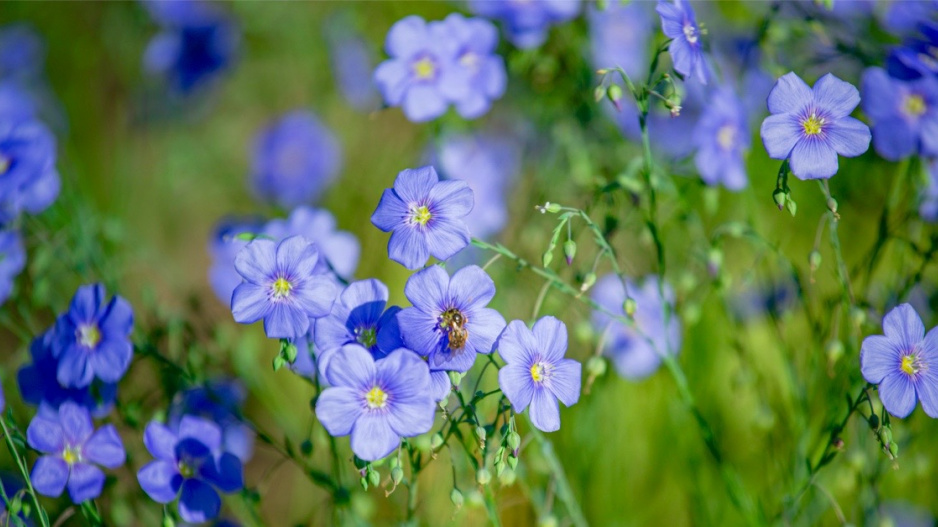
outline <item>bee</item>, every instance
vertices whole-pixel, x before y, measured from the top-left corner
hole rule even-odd
[[[459,311],[455,309],[450,309],[442,314],[439,327],[445,334],[447,338],[447,346],[450,352],[450,358],[457,356],[462,353],[465,348],[468,337],[468,331],[465,327],[466,321],[465,316]]]

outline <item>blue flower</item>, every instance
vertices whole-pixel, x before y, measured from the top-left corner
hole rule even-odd
[[[938,78],[928,77],[907,81],[891,78],[883,68],[868,68],[863,74],[861,85],[863,96],[863,109],[872,121],[873,144],[877,153],[889,160],[897,160],[915,154],[930,156],[938,155]]]
[[[375,60],[370,47],[362,35],[350,28],[351,21],[342,15],[331,17],[323,24],[329,46],[330,62],[333,72],[333,76],[341,94],[352,107],[360,111],[371,111],[377,109],[380,102],[378,93],[372,78]]]
[[[183,416],[188,415],[208,419],[219,426],[222,433],[221,450],[233,454],[244,463],[248,462],[253,455],[255,432],[241,417],[241,407],[247,395],[243,385],[238,380],[218,379],[187,390],[177,395],[169,409],[167,420],[167,424],[170,429],[178,431]]]
[[[687,0],[676,0],[672,3],[665,0],[659,0],[656,9],[661,19],[663,33],[672,40],[668,48],[675,70],[685,77],[695,76],[701,84],[707,84],[709,75],[709,68],[704,57],[700,30],[698,26],[693,8]]]
[[[265,239],[256,239],[243,248],[238,254],[235,263],[236,270],[246,280],[233,291],[231,306],[234,318],[238,323],[249,324],[263,319],[265,332],[269,338],[300,338],[309,330],[310,319],[328,315],[336,295],[335,286],[329,278],[322,274],[316,274],[315,270],[319,257],[318,249],[302,236],[291,236],[278,243]]]
[[[560,427],[559,400],[569,407],[578,402],[581,383],[581,365],[576,360],[563,358],[567,348],[568,337],[565,325],[554,317],[541,317],[530,330],[520,319],[508,324],[498,341],[498,352],[507,364],[498,372],[499,386],[511,403],[515,412],[519,413],[529,406],[531,422],[538,429],[547,432],[557,431]]]
[[[830,74],[824,75],[811,89],[795,73],[791,72],[779,78],[769,95],[767,102],[771,115],[762,122],[761,136],[768,155],[774,159],[789,159],[792,172],[801,180],[831,178],[838,170],[838,154],[847,157],[859,156],[868,149],[871,136],[869,127],[849,115],[861,101],[856,87]]]
[[[648,44],[652,36],[652,18],[646,2],[630,2],[626,4],[613,2],[606,9],[601,10],[591,5],[586,12],[589,22],[592,63],[595,68],[621,67],[630,78],[637,80],[646,78],[648,71]]]
[[[105,417],[113,407],[117,394],[117,382],[104,383],[99,378],[84,388],[70,388],[62,385],[57,379],[58,361],[53,355],[52,349],[55,331],[51,330],[33,339],[30,345],[31,363],[23,366],[16,375],[22,398],[26,403],[56,411],[63,403],[70,401],[87,409],[94,418]]]
[[[315,414],[331,436],[351,435],[351,447],[356,456],[367,461],[375,461],[388,455],[398,446],[402,437],[411,437],[428,432],[432,426],[435,408],[430,392],[430,377],[427,365],[417,354],[403,348],[394,351],[382,360],[376,361],[366,349],[356,344],[350,344],[343,347],[328,364],[327,377],[334,386],[323,390],[316,403]]]
[[[339,348],[347,344],[356,343],[369,350],[376,359],[382,358],[392,351],[403,346],[395,314],[401,309],[395,306],[385,309],[388,298],[388,291],[386,286],[375,278],[352,283],[345,288],[336,301],[329,316],[317,319],[315,323],[315,344],[320,355]]]
[[[892,49],[887,59],[887,69],[892,77],[907,80],[917,79],[926,76],[938,76],[938,22],[930,21],[918,25],[922,37],[906,39],[903,44]]]
[[[105,475],[96,465],[113,469],[122,465],[125,460],[125,449],[114,425],[106,425],[95,431],[88,409],[71,402],[64,402],[57,411],[41,411],[31,422],[27,430],[27,440],[30,446],[43,454],[35,463],[31,472],[30,479],[35,490],[44,496],[58,497],[67,486],[70,498],[76,504],[98,497],[103,489]]]
[[[294,235],[301,235],[315,244],[321,253],[316,266],[316,273],[333,273],[346,280],[350,279],[356,270],[360,254],[360,246],[356,237],[350,232],[337,230],[336,219],[329,211],[301,205],[292,211],[287,219],[273,219],[264,226],[263,233],[276,240],[281,240]]]
[[[721,184],[730,190],[739,191],[748,185],[744,155],[750,144],[750,133],[744,109],[741,102],[732,89],[724,87],[715,92],[694,130],[694,142],[697,149],[695,164],[703,180],[709,185]]]
[[[534,0],[528,1],[506,0],[470,0],[469,7],[475,14],[499,20],[503,25],[510,41],[519,48],[526,49],[539,46],[546,40],[548,31],[552,25],[558,24],[571,20],[580,12],[580,0]]]
[[[671,312],[669,323],[665,325],[662,301],[659,291],[657,276],[648,276],[640,285],[627,281],[629,296],[635,300],[637,308],[634,314],[634,327],[625,324],[600,311],[594,311],[592,318],[596,331],[602,334],[603,352],[610,357],[619,375],[630,380],[640,380],[649,376],[659,368],[664,353],[677,354],[680,349],[682,336],[680,320],[673,310],[674,294],[669,285],[664,284],[664,296]],[[623,304],[626,299],[626,291],[619,276],[610,273],[597,281],[593,288],[592,298],[605,309],[620,316],[625,316]]]
[[[885,408],[890,414],[903,418],[911,414],[916,405],[916,399],[920,400],[925,413],[931,417],[938,418],[938,344],[938,328],[933,329],[926,334],[924,325],[915,310],[908,304],[902,304],[887,313],[883,320],[884,335],[874,335],[866,337],[861,345],[860,360],[862,374],[867,381],[878,385],[879,396]]]
[[[466,18],[454,12],[440,23],[442,33],[448,35],[454,50],[454,59],[456,67],[461,71],[468,84],[468,89],[464,96],[454,101],[457,111],[463,118],[474,119],[482,116],[489,110],[492,101],[501,97],[506,90],[507,76],[504,60],[495,53],[498,42],[497,28],[488,21],[480,18]]]
[[[106,383],[115,383],[122,378],[130,364],[133,354],[133,347],[130,340],[134,319],[133,310],[128,301],[116,294],[109,302],[104,301],[106,293],[103,284],[93,284],[79,287],[71,301],[68,312],[59,316],[53,329],[52,354],[58,361],[56,378],[62,386],[70,388],[82,388],[90,385],[96,377]]]
[[[212,261],[208,271],[209,282],[216,296],[226,305],[230,304],[231,297],[234,290],[243,280],[235,269],[234,264],[238,252],[247,245],[248,241],[237,238],[241,234],[254,234],[262,232],[263,224],[260,220],[253,218],[225,218],[217,224],[210,240],[208,248]]]
[[[136,475],[143,490],[157,503],[166,504],[179,497],[178,510],[182,519],[187,522],[199,523],[215,518],[219,514],[221,501],[216,488],[227,494],[243,488],[242,463],[236,456],[222,450],[222,431],[215,423],[196,417],[186,415],[181,418],[177,433],[161,423],[153,421],[148,424],[144,433],[144,444],[155,459],[140,469]]]
[[[36,117],[37,110],[36,105],[36,101],[20,86],[14,82],[2,81],[0,84],[0,121],[10,121],[17,122],[30,120]]]
[[[144,2],[154,20],[162,26],[162,31],[152,39],[145,50],[144,63],[148,72],[164,77],[171,89],[179,94],[187,94],[212,83],[235,61],[240,41],[240,33],[234,22],[210,2],[191,0],[168,2],[154,0]]]
[[[477,353],[492,353],[497,337],[505,326],[504,318],[495,310],[485,307],[495,295],[495,286],[492,280],[480,267],[473,265],[458,270],[451,278],[440,266],[431,266],[416,273],[409,278],[405,286],[405,294],[414,306],[402,310],[397,316],[402,337],[407,347],[428,358],[431,369],[450,370],[464,372],[469,370],[474,363]]]
[[[934,19],[938,12],[938,1],[934,0],[910,0],[900,1],[889,2],[886,10],[884,23],[885,27],[895,34],[900,34],[913,31],[930,18]]]
[[[26,256],[21,235],[18,230],[11,228],[0,230],[0,304],[4,303],[9,297],[12,291],[14,280],[24,268],[26,260]]]
[[[44,60],[45,50],[44,42],[31,26],[24,24],[13,24],[0,29],[0,79],[11,79],[28,82],[41,75]]]
[[[405,169],[398,174],[392,189],[385,190],[371,220],[374,225],[384,232],[392,232],[388,245],[388,252],[391,259],[412,270],[424,266],[430,254],[440,260],[446,260],[468,245],[470,240],[469,231],[463,219],[473,208],[473,194],[467,183],[460,181],[441,181],[432,165],[416,169]]]
[[[60,189],[60,181],[56,166],[56,141],[50,130],[38,120],[30,119],[5,118],[0,113],[0,222],[8,222],[24,211],[33,214],[41,212],[53,203],[57,197]],[[25,117],[21,114],[16,117]]]
[[[255,139],[252,169],[252,185],[255,192],[262,198],[287,208],[317,200],[338,174],[342,164],[340,145],[331,132],[311,112],[299,110],[287,114],[263,130]]]

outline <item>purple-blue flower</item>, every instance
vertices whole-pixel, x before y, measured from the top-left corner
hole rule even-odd
[[[33,486],[38,493],[50,497],[58,497],[67,486],[72,501],[77,504],[98,497],[103,489],[105,475],[96,465],[113,469],[122,465],[125,460],[125,449],[114,425],[106,425],[95,431],[88,409],[69,401],[62,404],[57,411],[40,411],[27,428],[27,440],[29,445],[43,454],[34,464],[30,477]]]
[[[370,46],[364,36],[350,28],[352,23],[346,12],[329,18],[322,24],[329,46],[329,57],[334,79],[341,94],[352,107],[360,111],[370,112],[378,108],[380,101],[378,92],[372,78],[375,60]]]
[[[750,145],[750,133],[742,103],[733,90],[724,86],[715,92],[694,130],[694,142],[697,149],[695,164],[703,180],[709,185],[721,184],[730,190],[737,191],[747,187],[748,181],[745,166],[745,153]]]
[[[580,0],[470,0],[469,7],[475,14],[498,20],[502,23],[509,40],[516,46],[523,49],[533,48],[541,45],[546,39],[551,26],[571,20],[580,12]]]
[[[664,297],[672,313],[666,326],[657,276],[648,276],[640,285],[631,281],[627,282],[629,296],[636,301],[633,328],[601,311],[594,311],[592,318],[594,326],[604,344],[603,351],[612,361],[618,373],[628,380],[640,380],[649,376],[659,368],[664,353],[677,354],[681,346],[682,332],[680,320],[674,311],[674,293],[668,284],[664,284]],[[592,289],[592,298],[606,310],[620,316],[625,316],[623,305],[626,298],[626,291],[619,276],[610,273],[598,280]]]
[[[21,114],[6,118],[0,114],[0,222],[7,222],[22,212],[36,214],[43,211],[55,201],[60,189],[60,181],[56,166],[57,155],[55,138],[50,130],[38,120],[26,118]]]
[[[31,363],[25,365],[18,371],[17,380],[22,398],[28,404],[56,411],[63,403],[70,401],[87,409],[94,418],[105,417],[113,407],[117,394],[117,382],[104,383],[99,379],[93,381],[90,385],[80,388],[70,388],[58,383],[57,374],[59,361],[53,356],[52,347],[55,336],[54,331],[50,330],[33,339],[30,346]]]
[[[8,228],[0,231],[0,304],[4,303],[9,297],[12,291],[15,278],[18,276],[25,266],[26,258],[25,250],[23,246],[22,238],[18,230],[13,228]]]
[[[395,314],[401,309],[395,306],[385,309],[388,298],[388,289],[384,284],[374,278],[350,283],[338,297],[329,316],[316,319],[314,335],[316,348],[322,358],[321,371],[327,359],[322,355],[348,344],[356,343],[366,348],[376,359],[381,359],[391,352],[403,346]]]
[[[29,25],[17,23],[3,27],[0,31],[0,79],[11,79],[28,82],[41,74],[45,57],[45,45],[40,35]]]
[[[569,407],[578,402],[581,383],[581,363],[564,357],[567,347],[568,338],[565,324],[554,317],[549,316],[539,319],[531,330],[520,320],[511,321],[498,339],[498,352],[507,364],[498,372],[499,386],[518,414],[530,405],[529,415],[533,426],[548,433],[560,429],[559,400]]]
[[[938,16],[938,1],[934,0],[896,0],[889,3],[885,13],[884,22],[885,27],[895,34],[901,34],[915,30],[921,24]]]
[[[493,101],[501,97],[506,90],[507,76],[504,60],[495,53],[498,43],[498,32],[494,25],[482,18],[468,18],[454,12],[441,22],[442,30],[449,38],[448,45],[453,46],[455,66],[461,71],[468,84],[468,89],[463,97],[453,101],[457,111],[463,118],[474,119],[482,116],[488,111]]]
[[[161,423],[152,420],[147,426],[144,433],[144,444],[155,459],[140,469],[136,475],[143,490],[157,503],[166,504],[179,497],[178,510],[183,521],[197,523],[207,521],[218,516],[221,504],[217,489],[228,494],[243,488],[242,463],[236,456],[222,449],[222,432],[217,424],[204,419],[186,415],[180,419],[177,433]]]
[[[496,310],[485,307],[491,300],[496,292],[494,282],[480,267],[473,265],[462,268],[450,277],[443,268],[433,265],[410,276],[405,286],[405,294],[413,305],[400,311],[397,316],[402,338],[406,347],[427,358],[432,369],[437,370],[468,371],[474,363],[477,353],[489,354],[493,351],[496,339],[506,325],[504,319]]]
[[[293,235],[301,235],[316,245],[320,253],[320,258],[316,266],[316,272],[333,272],[345,280],[351,279],[357,267],[360,254],[360,244],[353,233],[338,230],[335,218],[328,210],[303,206],[299,206],[293,210],[287,219],[273,219],[264,226],[263,234],[279,241]]]
[[[325,274],[316,274],[316,266],[319,259],[318,248],[302,236],[291,236],[278,243],[265,239],[255,239],[241,250],[236,257],[235,268],[245,281],[233,290],[231,306],[234,318],[238,323],[249,324],[263,319],[265,332],[269,338],[300,338],[309,330],[310,319],[329,315],[336,295],[335,285]]]
[[[317,401],[315,411],[317,417],[331,436],[351,435],[351,447],[356,456],[367,461],[374,461],[385,457],[398,447],[402,437],[411,437],[428,432],[433,424],[435,405],[430,392],[430,374],[426,364],[416,353],[403,348],[393,351],[386,357],[378,361],[364,348],[356,344],[349,344],[340,349],[329,362],[326,376],[333,385],[322,392]]]
[[[668,49],[672,59],[674,69],[686,78],[693,75],[703,84],[707,84],[709,75],[709,68],[704,57],[700,31],[693,8],[687,0],[676,0],[672,3],[665,0],[660,0],[655,8],[661,19],[663,33],[671,40]]]
[[[595,68],[621,67],[630,78],[637,80],[645,78],[648,72],[648,44],[653,33],[652,18],[649,8],[650,4],[645,2],[630,2],[626,4],[614,2],[602,11],[591,4],[587,11],[587,15],[589,22],[592,63]]]
[[[208,419],[219,426],[222,433],[221,450],[233,454],[244,463],[248,462],[253,455],[255,432],[241,417],[241,407],[247,395],[245,388],[238,380],[217,379],[177,394],[168,412],[167,424],[170,429],[178,431],[183,416],[188,415]]]
[[[208,271],[209,282],[216,296],[226,305],[230,304],[231,297],[234,290],[243,280],[235,269],[234,264],[237,255],[249,242],[237,236],[241,234],[254,234],[263,231],[263,225],[260,220],[252,218],[225,218],[217,224],[210,240],[208,248],[212,261]]]
[[[399,173],[392,189],[385,189],[371,220],[376,227],[385,232],[392,232],[388,245],[388,252],[391,259],[412,270],[424,266],[430,254],[440,260],[446,260],[468,245],[471,237],[463,218],[473,209],[473,193],[465,181],[441,181],[432,165],[417,169],[405,169]]]
[[[768,108],[771,114],[762,123],[761,136],[768,155],[774,159],[789,159],[791,170],[800,180],[831,178],[838,170],[838,154],[847,157],[859,156],[868,149],[871,136],[869,128],[863,123],[849,116],[860,102],[859,93],[855,87],[831,74],[826,74],[817,81],[813,88],[809,87],[795,73],[791,72],[778,79],[767,100]]]
[[[308,111],[299,110],[287,114],[261,131],[254,141],[251,183],[255,193],[263,199],[287,208],[317,200],[339,173],[342,163],[340,145],[330,130],[323,125],[314,114]]]
[[[867,381],[878,386],[879,397],[888,412],[900,418],[908,417],[914,409],[917,400],[921,400],[922,406],[927,415],[938,419],[938,328],[933,329],[926,334],[924,324],[910,304],[901,304],[887,313],[883,320],[883,335],[874,335],[866,337],[861,345],[860,360],[862,374]]]
[[[72,299],[68,311],[59,316],[53,329],[52,354],[58,361],[56,378],[63,387],[74,388],[88,387],[96,377],[105,383],[115,383],[121,379],[129,367],[133,354],[133,346],[130,339],[134,320],[133,309],[127,300],[117,294],[107,301],[103,284],[92,284],[79,287]]]
[[[877,153],[889,160],[897,160],[915,154],[930,156],[938,155],[938,77],[923,77],[915,80],[905,81],[892,78],[881,68],[869,68],[864,72],[861,83],[863,98],[863,109],[872,122],[872,135],[873,145]]]
[[[896,78],[907,80],[917,79],[926,76],[938,76],[938,21],[924,21],[918,26],[921,36],[907,39],[900,45],[891,50],[887,59],[887,69],[890,75]]]

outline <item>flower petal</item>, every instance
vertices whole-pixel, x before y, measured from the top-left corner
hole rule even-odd
[[[371,217],[371,223],[384,232],[390,232],[396,227],[403,224],[409,213],[407,204],[401,200],[393,189],[384,189],[378,205]]]
[[[530,405],[529,416],[533,425],[540,430],[546,432],[552,432],[560,429],[560,422],[559,407],[557,399],[549,390],[535,388],[534,395]]]
[[[266,239],[255,239],[239,251],[235,259],[235,269],[247,281],[261,286],[271,279],[276,269],[276,243]]]
[[[838,160],[836,151],[827,143],[823,140],[817,139],[803,139],[796,144],[791,153],[790,160],[791,171],[801,180],[816,179],[826,179],[835,175],[838,169]]]
[[[925,327],[915,309],[907,302],[896,307],[886,314],[883,321],[883,328],[885,336],[895,343],[897,347],[900,351],[910,351],[921,342],[925,335]]]
[[[315,410],[316,416],[330,435],[336,437],[350,434],[354,424],[361,414],[363,409],[361,397],[359,390],[343,386],[326,388],[317,400]]]
[[[860,104],[860,93],[853,85],[838,78],[832,74],[828,73],[820,78],[815,84],[812,90],[818,107],[826,111],[831,117],[838,119],[849,115]]]
[[[326,379],[335,386],[343,386],[355,389],[369,390],[375,381],[376,371],[375,362],[371,354],[363,346],[356,344],[347,344],[335,351],[329,360],[326,371]]]
[[[494,309],[486,308],[472,310],[467,318],[466,327],[469,333],[468,344],[478,353],[488,354],[492,352],[495,348],[497,340],[505,327],[505,321],[501,314]]]
[[[415,227],[408,225],[401,225],[393,231],[388,243],[388,257],[392,260],[411,270],[416,270],[426,263],[430,254],[430,249],[426,233]]]
[[[769,94],[767,101],[768,109],[770,113],[774,114],[797,113],[815,98],[811,88],[807,86],[801,78],[793,72],[789,72],[778,79]]]
[[[194,523],[201,523],[217,517],[220,511],[221,503],[219,495],[209,484],[197,479],[188,479],[183,483],[178,507],[180,516],[184,521]]]
[[[901,349],[888,337],[880,335],[872,335],[865,338],[862,343],[860,354],[861,372],[866,381],[878,385],[886,376],[896,372],[901,362]]]
[[[560,361],[563,358],[568,346],[568,335],[566,326],[563,322],[551,316],[545,316],[538,320],[533,327],[532,331],[543,357],[552,362]]]
[[[855,157],[860,155],[868,150],[871,138],[870,130],[868,126],[858,120],[851,117],[846,117],[838,120],[826,131],[828,142],[838,154],[847,157]]]
[[[408,348],[423,356],[428,356],[439,347],[441,334],[437,329],[437,318],[415,307],[408,307],[397,313],[397,320],[402,340]]]
[[[268,291],[267,287],[245,282],[237,286],[232,293],[231,304],[231,308],[234,320],[239,323],[246,324],[251,324],[267,316],[270,312],[272,307],[269,301]]]
[[[56,497],[60,496],[65,487],[69,477],[69,468],[66,462],[62,459],[58,457],[48,456],[40,456],[34,465],[30,475],[30,479],[35,490],[41,495],[51,497]]]
[[[514,320],[507,325],[498,340],[497,346],[499,355],[504,359],[507,364],[514,365],[525,368],[530,368],[534,361],[535,356],[539,349],[537,340],[536,340],[532,331],[528,329],[524,322],[520,320]]]
[[[145,446],[152,456],[160,460],[171,462],[175,462],[175,448],[179,438],[163,424],[156,421],[151,421],[146,427],[143,438]]]
[[[277,339],[281,338],[294,339],[303,337],[309,331],[309,317],[303,310],[296,306],[283,302],[274,303],[271,310],[264,319],[264,329],[267,337]]]
[[[233,454],[228,452],[224,452],[212,463],[207,463],[203,467],[203,476],[222,491],[227,493],[234,492],[244,487],[242,463],[239,458]]]
[[[390,426],[387,417],[379,413],[369,413],[365,412],[356,420],[351,433],[351,447],[356,456],[366,461],[375,461],[383,458],[392,452],[400,443],[400,436],[396,435]]]
[[[195,439],[213,452],[219,451],[221,447],[222,434],[221,429],[217,424],[209,420],[190,415],[184,415],[181,419],[179,425],[179,436],[180,441],[187,438]]]
[[[933,418],[938,418],[938,326],[928,332],[921,343],[919,359],[926,365],[916,386],[917,393],[926,414]]]
[[[118,467],[124,463],[126,456],[124,447],[116,429],[113,425],[108,424],[96,431],[85,443],[82,449],[82,454],[84,458],[96,464],[100,465],[113,469]]]
[[[464,312],[476,307],[482,308],[489,303],[496,293],[494,281],[482,268],[476,265],[471,265],[458,270],[449,280],[447,296],[453,304]]]
[[[798,141],[802,136],[801,131],[799,126],[793,117],[787,114],[780,114],[767,116],[762,124],[760,132],[764,147],[771,158],[776,159],[784,159],[788,158]]]
[[[472,210],[474,202],[473,192],[467,182],[458,180],[450,180],[446,181],[441,181],[431,187],[428,198],[434,210],[440,214],[450,218],[460,218],[466,215]]]
[[[889,413],[899,418],[904,418],[911,414],[915,407],[917,399],[914,385],[907,375],[900,371],[896,371],[885,377],[878,387],[879,396],[884,406]]]
[[[67,484],[69,495],[73,502],[77,504],[98,497],[102,491],[105,479],[105,474],[98,468],[90,464],[82,463],[75,463],[71,468]]]
[[[313,274],[319,259],[319,251],[316,245],[303,236],[296,235],[285,238],[277,245],[276,256],[276,268],[278,272],[286,275],[292,280],[305,278]]]
[[[175,499],[182,484],[183,480],[174,462],[157,460],[149,463],[139,470],[137,476],[139,484],[146,494],[157,503],[169,503]]]
[[[551,374],[549,387],[551,392],[562,402],[567,406],[571,406],[577,403],[580,395],[581,381],[581,364],[573,359],[563,359],[554,364]]]
[[[534,396],[535,389],[533,380],[528,367],[515,364],[508,364],[500,369],[498,374],[499,386],[512,405],[516,413],[522,412],[531,402]]]
[[[404,291],[407,298],[414,306],[426,313],[431,314],[442,311],[447,295],[450,279],[445,270],[439,266],[433,265],[414,274],[407,280]],[[402,332],[405,328],[402,323]]]
[[[27,429],[27,443],[33,448],[45,454],[54,454],[61,453],[64,449],[64,433],[61,425],[57,422],[40,415],[36,415],[30,423]]]

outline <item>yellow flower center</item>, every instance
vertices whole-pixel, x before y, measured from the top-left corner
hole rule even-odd
[[[417,78],[417,79],[424,80],[433,78],[435,74],[435,66],[431,58],[425,57],[413,63],[412,67],[414,74]]]
[[[537,383],[543,382],[546,379],[547,373],[545,366],[539,362],[531,366],[530,371],[531,376],[533,381]]]
[[[900,368],[904,372],[910,376],[915,375],[919,370],[918,364],[916,362],[916,357],[913,353],[902,357]]]
[[[65,462],[69,465],[72,465],[79,461],[81,457],[78,449],[70,446],[66,446],[63,452],[62,457]]]
[[[912,117],[918,117],[924,114],[927,109],[924,99],[921,95],[915,94],[906,95],[904,102],[904,110],[906,114]]]
[[[827,122],[823,117],[818,117],[816,113],[812,113],[808,118],[802,121],[804,133],[809,136],[817,135],[822,133],[824,124]]]
[[[386,406],[389,395],[376,385],[366,394],[366,403],[369,408],[374,409],[382,408]]]
[[[735,142],[736,132],[736,128],[729,124],[723,126],[718,130],[717,137],[717,141],[721,148],[725,150],[730,150],[733,146]]]
[[[101,342],[101,334],[99,329],[95,324],[79,325],[77,339],[81,345],[90,349],[94,349]]]
[[[410,206],[411,220],[411,224],[418,224],[425,227],[432,217],[431,213],[427,206],[422,205],[420,206]]]
[[[288,296],[290,291],[292,288],[292,284],[287,280],[283,277],[279,277],[273,284],[271,288],[273,292],[274,297],[278,299]]]

